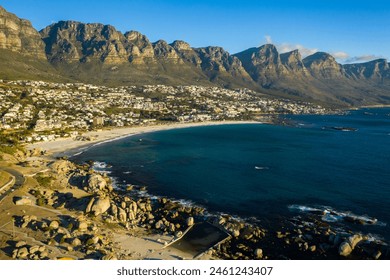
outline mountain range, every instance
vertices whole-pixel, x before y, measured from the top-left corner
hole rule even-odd
[[[179,85],[195,85],[216,86],[230,88],[246,87],[271,96],[302,100],[337,106],[355,106],[381,104],[390,104],[390,65],[384,58],[364,63],[340,65],[329,53],[319,52],[303,58],[298,50],[280,54],[276,47],[270,44],[248,49],[236,54],[230,54],[221,47],[211,47],[193,48],[188,43],[178,40],[169,44],[163,40],[151,43],[146,36],[136,31],[120,32],[110,25],[83,23],[72,21],[60,21],[50,25],[38,32],[28,20],[22,19],[0,7],[0,79],[34,79],[63,82],[83,82],[104,85],[156,84]]]

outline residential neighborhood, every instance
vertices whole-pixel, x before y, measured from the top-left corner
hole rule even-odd
[[[111,87],[77,83],[51,83],[40,81],[0,81],[0,129],[5,131],[10,130],[22,130],[27,132],[21,142],[49,141],[59,137],[66,137],[77,136],[79,132],[106,127],[138,126],[164,122],[195,122],[233,120],[248,120],[270,116],[277,114],[325,114],[331,111],[318,105],[282,99],[271,99],[261,94],[248,89],[237,89],[233,90],[216,87],[192,86],[176,86],[154,85]]]

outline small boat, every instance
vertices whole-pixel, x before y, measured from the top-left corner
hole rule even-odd
[[[326,126],[321,128],[324,130],[330,130],[345,131],[358,131],[358,129],[357,128],[349,127],[339,127],[337,126],[329,127]]]
[[[258,167],[260,166],[255,166],[255,169],[258,170],[267,170],[270,168],[268,167],[260,167],[262,166]]]
[[[350,127],[332,127],[332,129],[342,131],[357,131],[358,129]]]

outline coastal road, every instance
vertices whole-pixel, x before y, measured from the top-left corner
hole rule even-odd
[[[14,184],[3,193],[0,196],[0,202],[8,195],[12,193],[14,191],[22,186],[25,182],[25,178],[22,173],[19,172],[11,168],[5,167],[0,167],[0,170],[2,170],[10,174],[15,178],[14,183]]]

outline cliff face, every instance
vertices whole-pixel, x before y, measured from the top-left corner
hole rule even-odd
[[[37,57],[41,59],[45,59],[46,58],[44,45],[38,32],[32,27],[31,23],[27,20],[21,19],[12,13],[8,13],[5,9],[0,6],[0,49],[4,49],[23,54]]]
[[[372,61],[368,62],[359,64],[352,64],[344,65],[345,73],[350,77],[356,80],[362,79],[366,79],[381,80],[386,78],[390,78],[390,66],[386,59],[379,59]]]
[[[225,87],[247,87],[276,96],[345,105],[354,105],[390,102],[390,64],[384,59],[358,64],[340,65],[330,54],[318,52],[303,59],[298,50],[280,54],[274,45],[268,44],[232,55],[220,47],[192,48],[188,43],[178,40],[170,44],[162,40],[153,43],[144,35],[136,31],[130,31],[123,34],[110,25],[88,24],[72,21],[61,21],[45,28],[38,33],[27,20],[21,19],[0,7],[0,78],[9,77],[14,78],[19,77],[46,78],[49,74],[53,79],[61,76],[68,79],[92,83],[116,85],[131,84],[169,84],[182,85],[186,84],[215,85]]]
[[[321,79],[338,79],[346,76],[345,75],[344,70],[340,64],[336,62],[335,58],[329,54],[322,52],[318,52],[314,54],[307,57],[303,60],[304,65],[310,72],[314,77]]]
[[[130,31],[123,34],[111,26],[99,24],[86,24],[70,21],[61,21],[45,28],[40,33],[46,45],[46,51],[49,61],[57,66],[80,63],[80,68],[86,68],[90,71],[89,63],[101,63],[100,67],[111,65],[120,65],[128,70],[136,68],[141,71],[147,71],[146,75],[153,75],[157,77],[165,76],[164,80],[168,83],[180,80],[183,84],[195,81],[208,83],[212,81],[221,86],[232,85],[243,86],[242,80],[250,82],[250,78],[238,59],[219,47],[212,47],[193,49],[187,42],[177,41],[169,44],[163,40],[151,43],[146,36],[136,31]]]
[[[67,63],[72,62],[87,62],[91,60],[97,60],[108,63],[120,63],[127,62],[128,58],[128,54],[126,48],[126,38],[112,26],[100,24],[87,24],[71,21],[61,21],[51,25],[40,31],[42,38],[46,45],[46,49],[47,57],[50,62],[63,62]]]
[[[307,74],[307,70],[304,65],[301,55],[298,50],[293,50],[293,51],[281,54],[280,55],[281,62],[288,72],[289,71],[296,72],[304,74]]]

